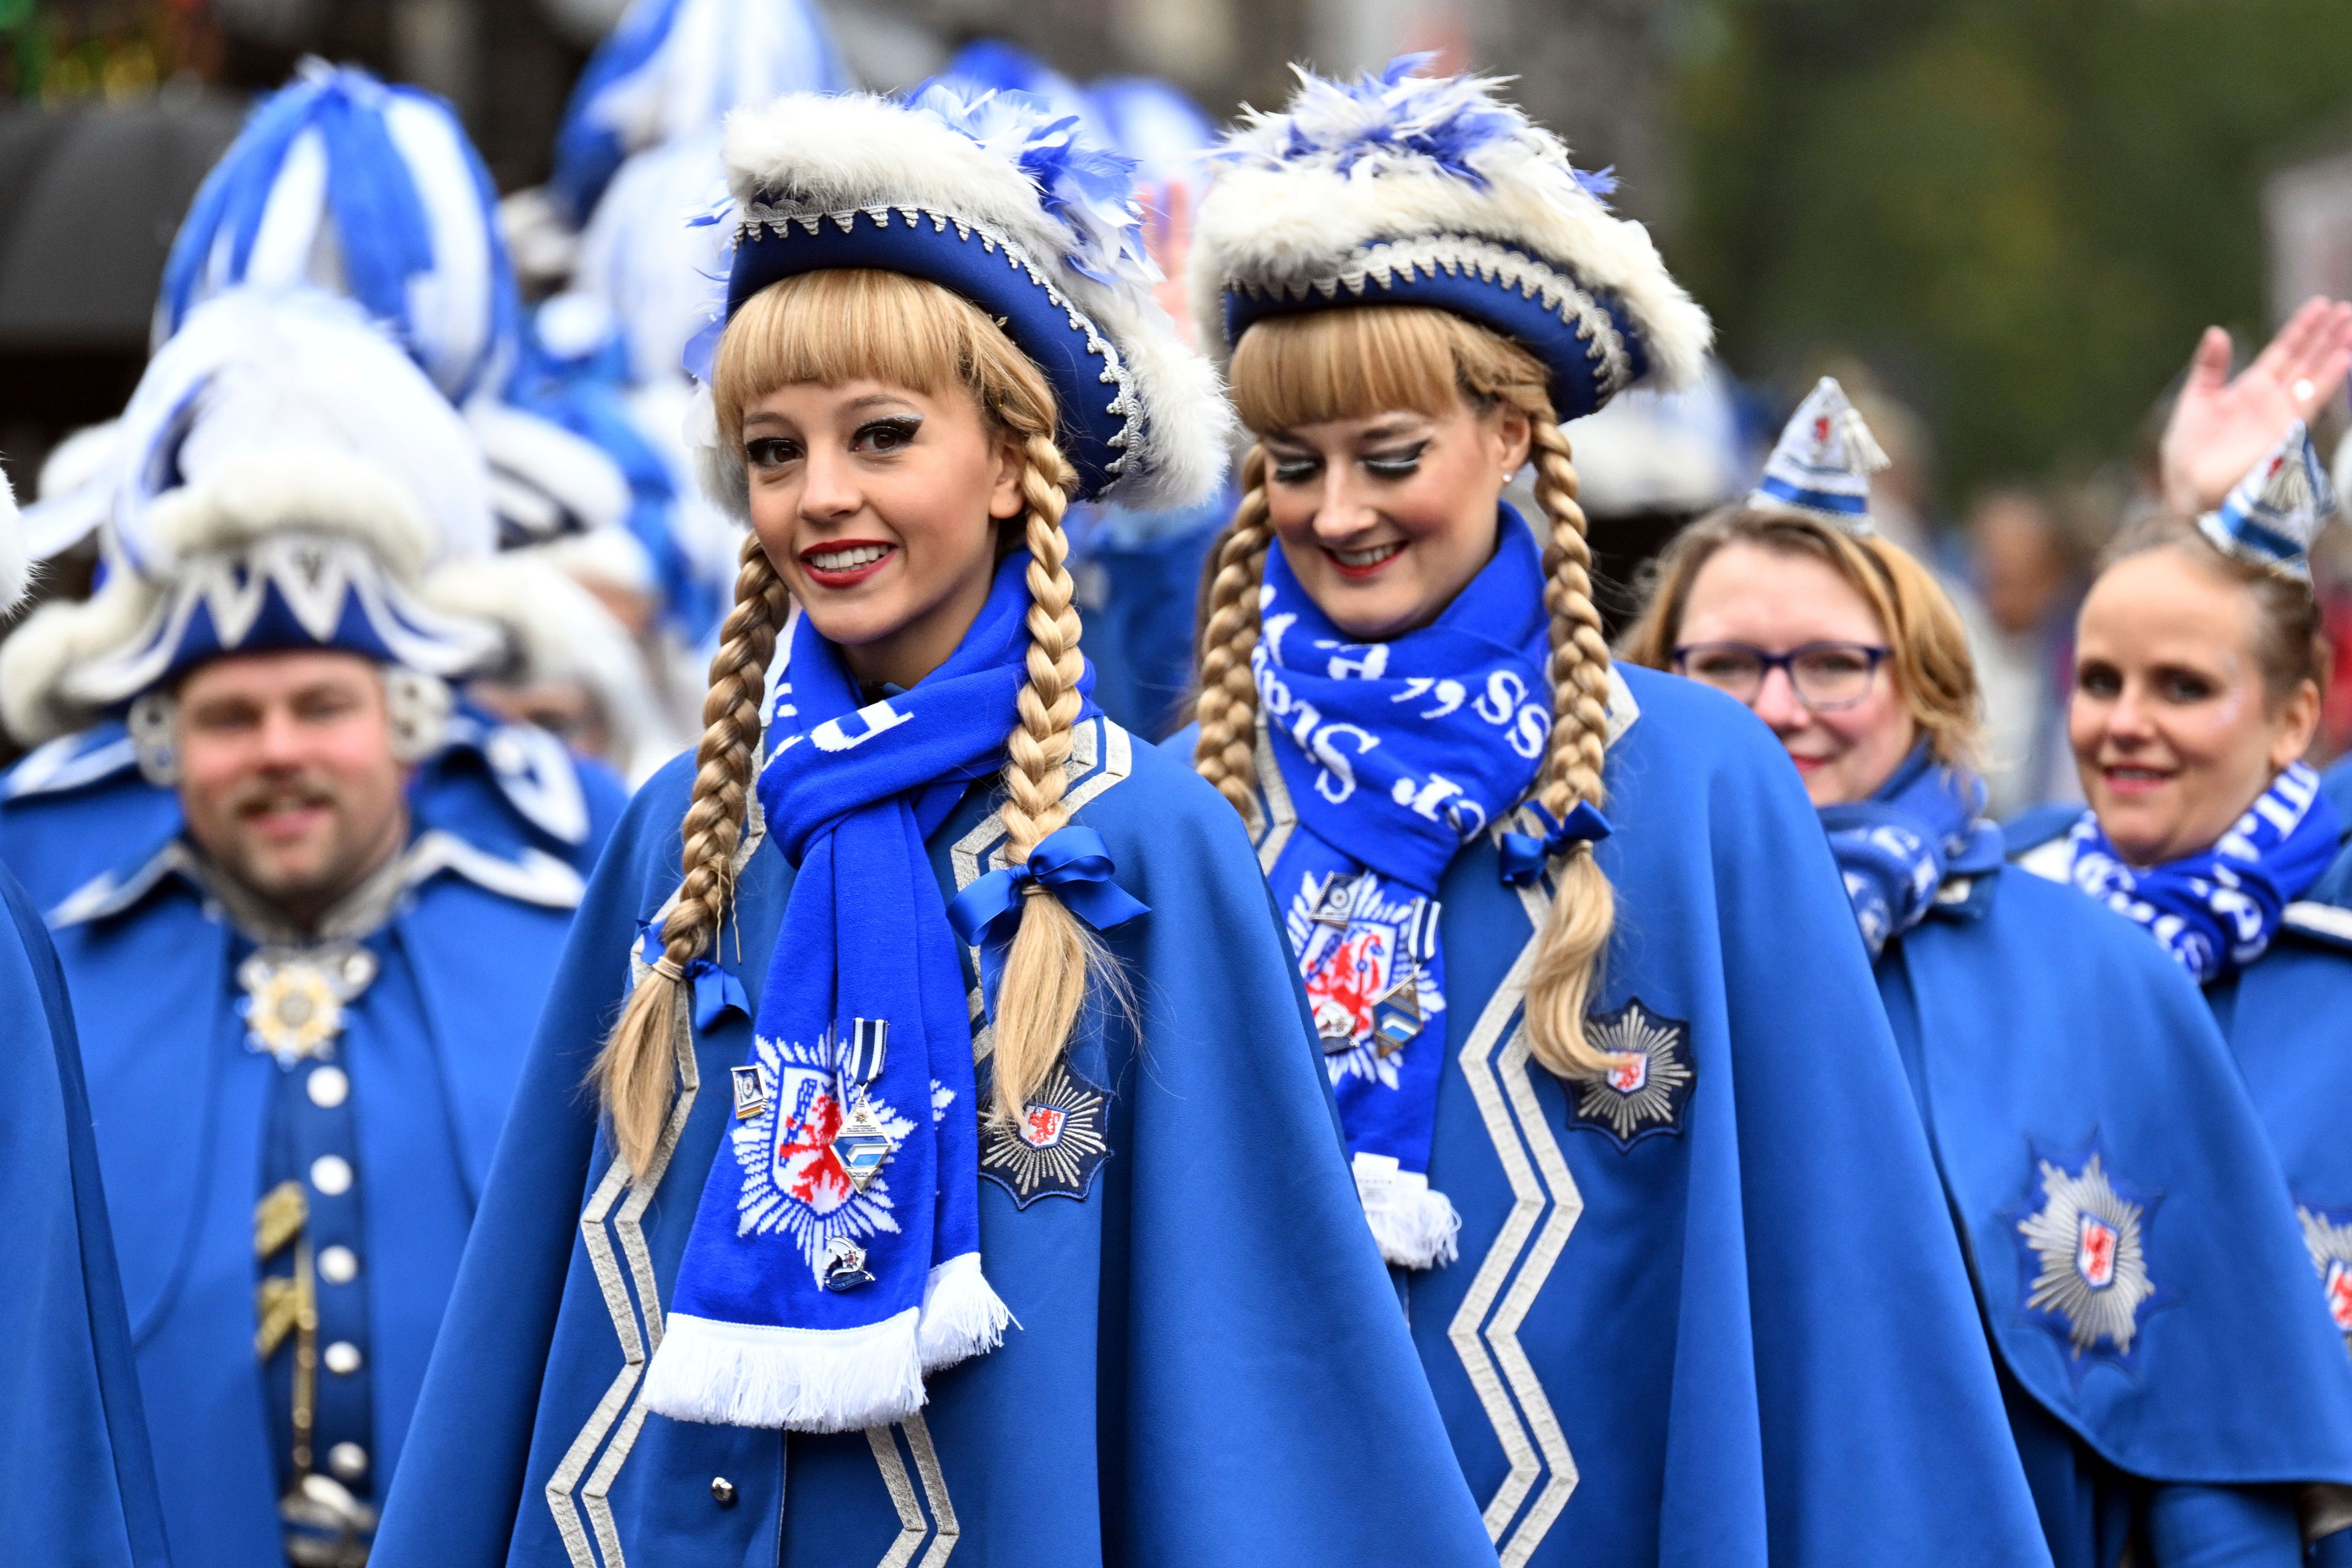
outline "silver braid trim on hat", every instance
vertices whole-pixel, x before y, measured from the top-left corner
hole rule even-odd
[[[1088,353],[1102,360],[1106,366],[1098,379],[1114,389],[1103,411],[1119,422],[1119,428],[1106,443],[1119,454],[1104,467],[1106,496],[1125,473],[1133,426],[1145,413],[1129,369],[1114,342],[1040,269],[1019,245],[997,228],[954,215],[919,206],[889,205],[809,213],[754,203],[745,208],[735,233],[735,242],[763,230],[780,239],[790,239],[796,230],[815,237],[828,221],[847,235],[862,215],[881,229],[889,229],[894,215],[911,229],[927,219],[937,233],[951,227],[966,242],[977,235],[987,254],[1003,254],[1009,267],[1023,271],[1065,315],[1071,328],[1085,334]]]
[[[1401,272],[1405,279],[1472,276],[1539,301],[1586,343],[1588,355],[1599,369],[1600,397],[1604,402],[1632,384],[1634,374],[1622,338],[1609,312],[1569,275],[1524,252],[1493,241],[1461,234],[1432,234],[1373,244],[1353,252],[1339,271],[1274,284],[1236,279],[1228,286],[1251,298],[1303,300],[1318,296],[1337,302],[1342,290],[1360,300],[1373,285],[1394,289]]]

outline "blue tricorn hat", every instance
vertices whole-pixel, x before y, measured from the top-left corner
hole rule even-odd
[[[1190,271],[1194,316],[1221,364],[1247,327],[1268,316],[1363,304],[1423,305],[1454,311],[1523,344],[1549,367],[1553,410],[1562,422],[1593,412],[1631,384],[1678,389],[1699,377],[1712,331],[1706,315],[1672,279],[1642,225],[1613,216],[1603,201],[1615,181],[1573,169],[1565,145],[1497,95],[1498,82],[1478,77],[1426,78],[1412,74],[1427,58],[1412,55],[1352,82],[1331,82],[1301,70],[1299,89],[1284,113],[1250,112],[1223,146],[1193,237]]]
[[[1760,510],[1791,511],[1825,521],[1849,533],[1866,535],[1875,531],[1870,517],[1870,476],[1890,465],[1864,420],[1834,377],[1822,376],[1788,421],[1748,500]]]
[[[2299,581],[2310,581],[2308,552],[2314,541],[2337,509],[2336,494],[2303,422],[2298,420],[2228,495],[2220,508],[2197,519],[2200,531],[2218,549],[2246,563]]]
[[[905,104],[866,95],[794,94],[730,118],[725,145],[735,244],[726,294],[726,316],[780,279],[838,268],[890,270],[936,282],[987,311],[1048,378],[1057,397],[1060,445],[1079,475],[1079,496],[1148,508],[1184,507],[1204,497],[1223,477],[1232,421],[1212,369],[1182,342],[1150,290],[1159,275],[1144,254],[1129,162],[1087,144],[1072,116],[1055,116],[1024,95],[998,90],[973,97],[935,82]],[[721,448],[708,430],[706,477],[714,498],[741,517],[749,505],[740,454]]]

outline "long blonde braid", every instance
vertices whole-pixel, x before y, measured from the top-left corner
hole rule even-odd
[[[1208,598],[1199,651],[1200,678],[1196,710],[1199,731],[1194,757],[1195,770],[1234,805],[1255,833],[1259,824],[1255,759],[1257,693],[1250,658],[1260,634],[1260,594],[1266,556],[1273,537],[1266,489],[1268,459],[1263,445],[1252,445],[1242,468],[1244,494],[1233,519],[1212,547],[1216,566]]]
[[[1538,782],[1537,800],[1562,821],[1579,802],[1603,806],[1611,658],[1591,592],[1591,554],[1570,444],[1541,386],[1517,385],[1506,394],[1531,422],[1537,500],[1548,521],[1545,602],[1550,619],[1549,678],[1554,709],[1549,745]],[[1562,1076],[1591,1075],[1611,1063],[1586,1037],[1584,1023],[1614,921],[1614,891],[1587,843],[1570,846],[1557,876],[1549,916],[1540,933],[1526,994],[1525,1013],[1532,1053],[1542,1065]]]
[[[1032,601],[1027,618],[1026,682],[1017,697],[1018,721],[1008,741],[1009,760],[1003,773],[1008,862],[1024,863],[1039,843],[1070,821],[1065,771],[1083,703],[1081,632],[1062,520],[1076,474],[1050,435],[1034,430],[1024,437],[1021,489],[1026,506],[1025,542],[1032,558],[1025,575]],[[1089,972],[1101,969],[1098,951],[1076,919],[1051,891],[1032,885],[1001,976],[993,1029],[993,1102],[997,1115],[1015,1119],[1060,1057],[1086,999]]]
[[[684,883],[661,929],[662,953],[632,993],[591,1070],[620,1156],[635,1173],[647,1172],[669,1115],[673,1097],[674,1044],[680,1016],[686,967],[709,948],[732,901],[735,856],[740,845],[761,733],[766,673],[790,608],[787,590],[755,535],[745,535],[733,605],[723,625],[719,649],[713,658],[691,801],[682,824]]]

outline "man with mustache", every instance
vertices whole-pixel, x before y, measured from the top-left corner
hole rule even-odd
[[[620,805],[618,783],[542,732],[502,724],[456,698],[452,684],[508,655],[492,626],[455,611],[447,574],[478,571],[495,536],[481,453],[460,414],[359,313],[325,297],[226,295],[200,307],[157,355],[124,417],[125,478],[110,515],[106,578],[88,602],[45,605],[0,648],[0,719],[35,752],[0,782],[0,856],[33,889],[57,942],[79,1032],[170,1548],[176,1568],[354,1568],[363,1563],[521,1062],[594,854]],[[0,1560],[19,1561],[25,1543],[0,1537]]]

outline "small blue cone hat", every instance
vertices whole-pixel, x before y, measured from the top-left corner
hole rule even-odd
[[[2308,552],[2317,534],[2337,510],[2334,488],[2305,426],[2300,420],[2290,426],[2278,444],[2234,487],[2219,509],[2198,519],[2199,529],[2219,550],[2250,563],[2303,582],[2310,580]]]
[[[1826,521],[1850,533],[1865,536],[1874,531],[1869,514],[1870,475],[1888,467],[1889,460],[1835,378],[1824,375],[1790,418],[1766,464],[1763,475],[1749,498],[1751,507],[1792,511]]]

